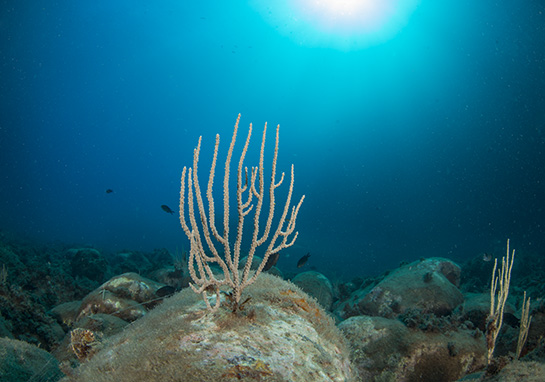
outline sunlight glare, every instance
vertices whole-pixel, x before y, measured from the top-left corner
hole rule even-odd
[[[381,26],[391,13],[389,2],[385,1],[369,0],[300,0],[301,11],[306,13],[308,18],[313,19],[327,29],[342,31],[349,31],[355,29],[363,29],[371,31]]]
[[[345,50],[358,49],[382,43],[394,37],[407,23],[411,14],[417,7],[421,0],[277,0],[273,2],[264,0],[253,0],[252,3],[269,22],[280,32],[286,35],[303,45],[311,45],[329,47]]]

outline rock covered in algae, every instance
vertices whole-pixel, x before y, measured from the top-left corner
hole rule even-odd
[[[58,381],[63,375],[59,368],[57,360],[50,354],[44,350],[23,341],[5,338],[0,338],[0,381]]]
[[[429,258],[404,265],[391,273],[376,285],[355,291],[348,300],[336,308],[336,314],[345,319],[354,316],[364,315],[391,318],[395,318],[409,310],[417,309],[423,314],[431,313],[440,316],[448,315],[459,305],[463,302],[463,296],[458,287],[460,279],[460,267],[448,259],[438,258]]]
[[[362,316],[356,316],[343,321],[339,326],[346,336],[351,345],[352,353],[352,366],[357,369],[361,381],[429,381],[440,382],[453,381],[461,377],[482,369],[486,366],[486,346],[484,336],[475,338],[472,331],[465,329],[454,329],[442,332],[427,332],[408,328],[399,320],[380,317]]]
[[[134,323],[124,331],[105,342],[103,348],[92,359],[81,365],[67,381],[188,381],[294,381],[353,381],[346,343],[333,321],[314,300],[292,284],[270,275],[262,274],[255,283],[245,290],[242,299],[251,298],[244,306],[242,311],[233,314],[225,300],[220,309],[212,313],[207,310],[200,296],[189,290],[185,290],[165,300],[163,304]]]
[[[511,382],[515,381],[534,382],[541,382],[544,380],[545,370],[545,364],[541,362],[536,362],[532,361],[528,362],[520,361],[515,361],[508,364],[496,375],[485,380],[488,382]]]
[[[94,314],[101,313],[114,315],[126,321],[131,322],[145,315],[148,309],[154,306],[157,302],[156,291],[165,285],[143,277],[135,273],[130,272],[115,276],[90,293],[84,298],[78,310],[76,320]]]
[[[332,284],[326,276],[316,271],[308,271],[299,274],[293,278],[292,282],[298,286],[304,291],[314,297],[326,310],[330,310],[332,304],[334,299],[334,292]]]

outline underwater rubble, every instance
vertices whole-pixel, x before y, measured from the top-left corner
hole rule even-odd
[[[244,293],[251,298],[241,311],[236,313],[224,307],[213,313],[207,312],[201,297],[190,290],[186,259],[163,249],[149,253],[125,251],[105,255],[99,249],[74,245],[35,246],[2,238],[0,244],[0,380],[5,381],[28,381],[172,380],[197,381],[215,380],[276,381],[447,381],[467,380],[498,381],[541,381],[545,366],[545,305],[543,301],[545,262],[538,257],[519,255],[514,266],[510,294],[506,305],[503,324],[491,364],[487,366],[486,324],[490,309],[490,281],[493,265],[478,257],[460,265],[446,258],[431,257],[404,264],[379,276],[349,280],[331,280],[317,271],[300,272],[289,281],[281,280],[282,271],[274,266]],[[532,297],[530,328],[527,341],[518,360],[514,356],[519,330],[523,291]],[[229,306],[228,295],[225,290],[223,306]]]

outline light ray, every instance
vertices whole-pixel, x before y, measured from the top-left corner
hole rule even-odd
[[[417,8],[419,0],[276,0],[272,2],[264,0],[254,0],[254,4],[261,14],[282,33],[302,44],[349,49],[360,48],[381,43],[395,36],[406,24],[413,11]]]

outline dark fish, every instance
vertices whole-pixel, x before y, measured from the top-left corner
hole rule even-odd
[[[162,210],[168,213],[173,214],[174,214],[174,212],[169,206],[165,205],[161,205]]]
[[[107,189],[106,192],[108,194],[115,192],[111,189]]]
[[[520,326],[520,320],[515,316],[511,313],[505,312],[503,318],[503,322],[504,322],[513,327],[515,327],[515,328]]]
[[[158,289],[155,293],[157,297],[167,297],[173,295],[175,292],[176,291],[174,287],[170,286],[166,285],[168,286],[164,286]]]
[[[275,266],[278,260],[280,253],[281,252],[277,252],[277,253],[270,255],[263,269],[263,271],[266,271]]]
[[[300,268],[304,266],[307,262],[310,256],[310,253],[307,253],[307,254],[300,258],[298,262],[297,263],[297,268]]]

